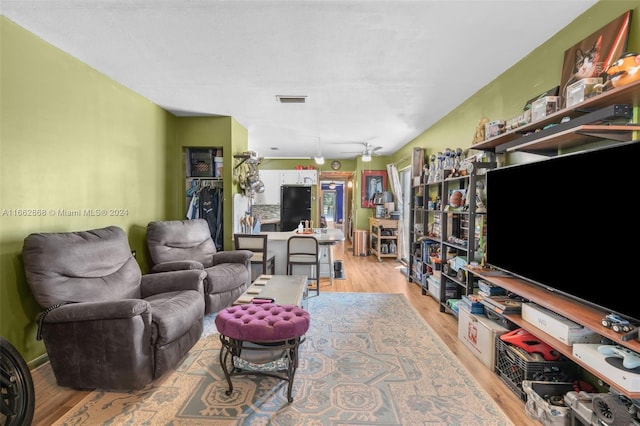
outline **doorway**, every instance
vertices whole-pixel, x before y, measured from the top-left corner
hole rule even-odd
[[[321,189],[319,199],[320,203],[319,207],[320,217],[320,227],[325,227],[331,229],[344,229],[345,216],[344,201],[344,194],[345,186],[344,182],[334,181],[321,181],[320,189]]]
[[[352,212],[352,190],[353,184],[352,177],[353,173],[345,172],[321,172],[319,179],[319,192],[317,197],[320,227],[326,227],[332,229],[339,229],[343,231],[348,240],[350,237],[350,224]]]

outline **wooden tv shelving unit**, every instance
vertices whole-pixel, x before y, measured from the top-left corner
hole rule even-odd
[[[589,329],[621,346],[640,353],[640,343],[637,339],[626,341],[621,340],[622,334],[617,333],[601,324],[601,320],[609,313],[595,308],[565,296],[548,290],[502,272],[489,271],[478,268],[477,269],[466,267],[468,271],[477,277],[518,295]],[[614,383],[610,382],[602,373],[573,356],[572,347],[551,336],[533,324],[526,321],[518,314],[510,314],[505,317],[552,347],[574,362],[601,379],[622,394],[632,399],[640,399],[640,392],[629,392],[619,387]]]

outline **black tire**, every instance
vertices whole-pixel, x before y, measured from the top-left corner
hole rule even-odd
[[[597,395],[592,398],[593,409],[598,419],[607,425],[625,425],[630,423],[632,419],[630,414],[626,405],[619,397],[610,395]]]
[[[28,426],[32,424],[33,416],[35,408],[35,394],[33,382],[28,366],[20,354],[12,344],[0,336],[0,371],[1,393],[2,397],[0,401],[0,422],[7,426]]]

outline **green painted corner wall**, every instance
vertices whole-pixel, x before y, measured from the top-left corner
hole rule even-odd
[[[0,334],[13,343],[29,362],[44,354],[44,345],[36,339],[36,316],[40,310],[27,285],[20,256],[23,240],[29,233],[85,230],[111,225],[120,226],[127,232],[132,250],[136,250],[141,267],[145,269],[144,238],[147,222],[166,215],[167,147],[175,130],[176,118],[149,101],[47,43],[2,16],[0,26],[1,49],[0,148]]]

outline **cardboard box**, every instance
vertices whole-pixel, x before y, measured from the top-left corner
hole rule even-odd
[[[522,319],[532,324],[567,345],[572,345],[575,343],[598,343],[601,337],[593,331],[585,327],[571,321],[551,311],[533,303],[523,303],[521,315]]]
[[[549,115],[559,110],[560,98],[559,96],[547,96],[533,102],[531,111],[531,121],[534,122],[540,120]]]
[[[495,372],[496,337],[510,331],[483,315],[479,315],[471,314],[464,304],[460,304],[458,315],[458,337],[485,366]]]
[[[598,77],[599,78],[588,78],[582,79],[568,86],[566,90],[566,106],[567,108],[580,103],[587,99],[601,94],[603,89],[602,78]]]
[[[506,132],[528,124],[532,122],[531,109],[526,109],[523,113],[511,118],[506,121]]]
[[[486,140],[499,135],[506,131],[506,120],[495,120],[485,124],[485,140]]]

